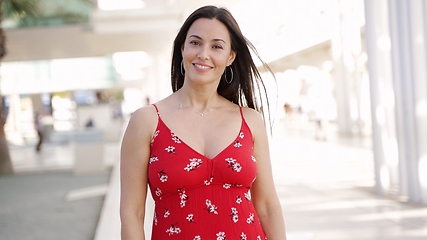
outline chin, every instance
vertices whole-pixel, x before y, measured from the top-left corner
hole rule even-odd
[[[216,81],[216,79],[212,77],[204,76],[197,76],[193,77],[190,77],[190,81],[201,84],[206,83],[211,83]]]

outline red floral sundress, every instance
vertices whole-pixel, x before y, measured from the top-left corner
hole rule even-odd
[[[179,138],[162,120],[157,107],[154,105],[158,114],[158,124],[151,143],[151,149],[148,170],[149,185],[155,204],[152,232],[152,240],[167,240],[171,239],[188,240],[267,240],[251,200],[250,190],[257,173],[256,159],[253,155],[253,144],[252,135],[240,109],[242,120],[240,132],[233,142],[212,159],[204,156],[193,149]]]

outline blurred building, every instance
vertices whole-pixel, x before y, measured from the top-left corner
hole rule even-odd
[[[6,130],[10,141],[21,142],[35,134],[29,126],[34,109],[47,109],[46,125],[51,126],[51,141],[61,141],[64,132],[82,128],[90,120],[115,140],[118,136],[124,119],[139,107],[167,96],[170,92],[170,61],[174,37],[185,18],[200,5],[211,4],[228,7],[239,23],[244,34],[255,46],[263,59],[275,73],[278,88],[269,88],[279,98],[272,103],[277,110],[276,119],[285,118],[290,111],[298,112],[306,121],[333,124],[341,136],[372,137],[375,155],[377,193],[401,197],[412,202],[426,202],[427,190],[427,143],[426,62],[426,50],[425,45],[427,4],[420,0],[407,1],[391,0],[368,1],[356,0],[295,0],[275,1],[238,0],[228,1],[143,0],[98,0],[94,6],[66,0],[44,5],[43,18],[29,19],[24,24],[8,18],[2,24],[6,28],[8,53],[1,64],[1,94],[6,97],[9,115]],[[276,86],[275,82],[267,81],[268,85]]]

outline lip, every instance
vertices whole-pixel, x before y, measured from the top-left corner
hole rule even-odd
[[[213,68],[213,67],[210,66],[205,64],[196,62],[197,63],[192,63],[192,64],[196,69],[201,70],[209,70]]]

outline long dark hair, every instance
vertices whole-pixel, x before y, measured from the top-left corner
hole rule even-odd
[[[178,33],[174,41],[172,57],[171,72],[171,81],[173,93],[183,87],[184,77],[181,72],[181,62],[183,59],[181,49],[185,41],[187,33],[193,22],[200,18],[215,19],[221,22],[227,27],[231,40],[231,49],[236,52],[236,57],[231,67],[233,71],[233,80],[230,84],[226,82],[224,74],[222,75],[221,80],[218,86],[217,91],[220,95],[232,102],[242,106],[246,106],[262,113],[264,109],[262,105],[263,98],[265,98],[268,110],[269,106],[265,86],[260,74],[252,58],[250,50],[256,55],[267,70],[275,76],[266,63],[261,59],[254,46],[243,35],[235,19],[227,9],[214,6],[204,6],[193,12],[185,21]],[[224,72],[228,72],[227,77],[229,82],[231,75],[230,71],[228,66]],[[255,93],[255,87],[257,87],[259,97]]]

